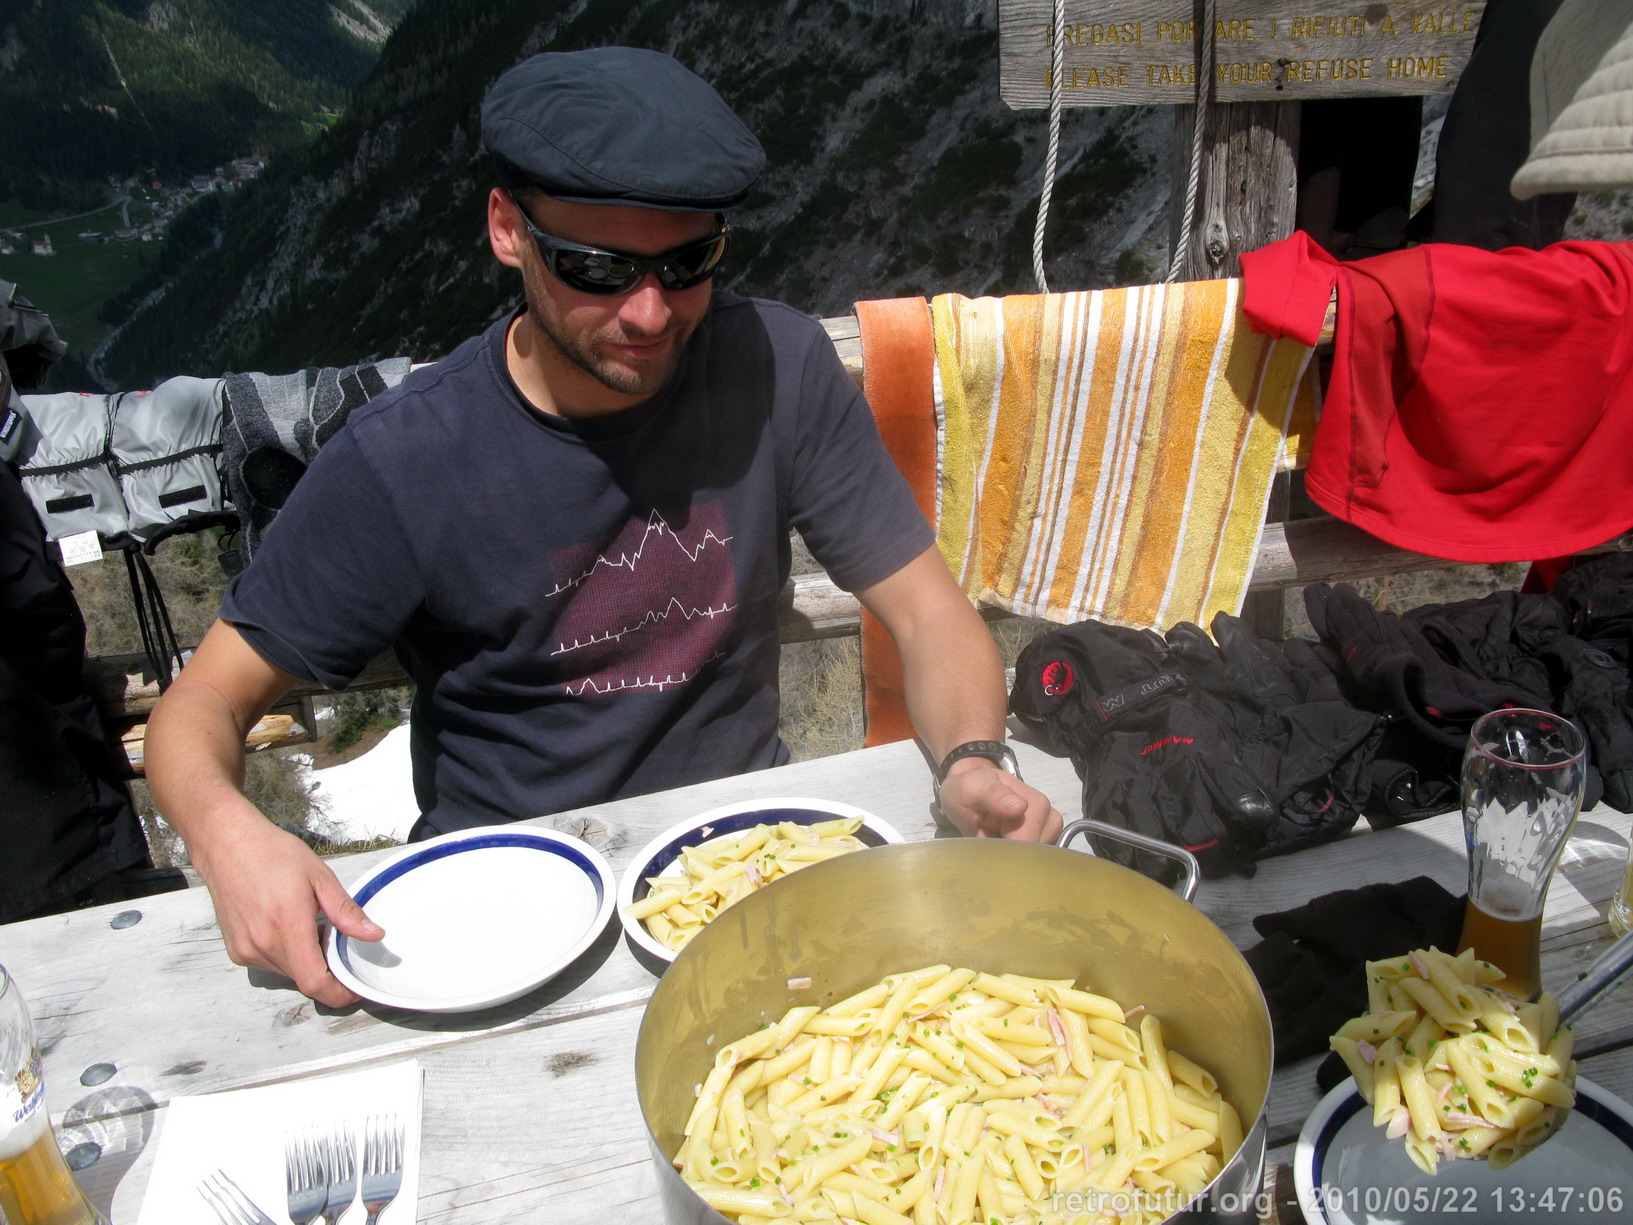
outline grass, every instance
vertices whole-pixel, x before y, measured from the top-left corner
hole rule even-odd
[[[28,208],[19,204],[0,201],[0,229],[17,227],[50,221],[53,216],[50,212]]]
[[[49,316],[57,332],[75,354],[86,358],[113,329],[96,317],[104,302],[129,287],[158,256],[157,244],[134,242],[97,245],[78,239],[79,230],[113,227],[95,224],[100,218],[84,218],[48,228],[56,253],[50,256],[33,255],[26,247],[16,255],[0,256],[0,278],[15,283],[20,293]],[[26,243],[40,231],[25,231]]]

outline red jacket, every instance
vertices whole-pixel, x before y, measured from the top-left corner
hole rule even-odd
[[[1556,558],[1602,543],[1633,525],[1633,244],[1565,241],[1537,251],[1517,247],[1495,252],[1452,244],[1430,244],[1341,264],[1301,232],[1243,257],[1244,313],[1254,330],[1315,344],[1331,289],[1337,285],[1339,302],[1333,366],[1306,476],[1307,492],[1324,509],[1398,546],[1456,561],[1490,562]]]

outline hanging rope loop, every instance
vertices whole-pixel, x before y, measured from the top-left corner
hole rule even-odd
[[[1035,225],[1032,248],[1033,272],[1040,294],[1049,292],[1043,264],[1043,244],[1058,162],[1062,90],[1065,0],[1054,0],[1054,24],[1052,30],[1052,65],[1050,82],[1049,125],[1043,184]]]
[[[1171,283],[1181,280],[1188,257],[1195,220],[1205,142],[1205,128],[1208,108],[1212,100],[1215,50],[1215,0],[1203,0],[1202,37],[1196,63],[1195,114],[1190,162],[1182,220],[1167,279]]]

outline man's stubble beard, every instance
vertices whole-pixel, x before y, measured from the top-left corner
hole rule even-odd
[[[669,383],[678,371],[695,328],[695,323],[683,331],[677,331],[667,359],[660,368],[645,376],[619,368],[609,360],[597,357],[593,346],[602,341],[623,342],[628,339],[617,327],[592,334],[584,344],[578,343],[541,305],[544,296],[530,283],[531,277],[524,276],[524,287],[528,314],[541,343],[609,389],[624,395],[654,395]]]

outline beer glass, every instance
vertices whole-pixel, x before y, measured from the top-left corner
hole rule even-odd
[[[1494,986],[1522,999],[1534,999],[1541,990],[1540,957],[1541,916],[1547,888],[1580,808],[1586,777],[1586,742],[1571,722],[1543,710],[1509,709],[1488,713],[1475,723],[1464,755],[1461,782],[1462,813],[1469,860],[1468,899],[1459,951],[1470,949],[1505,973]]]
[[[45,1108],[40,1057],[28,1009],[14,981],[0,965],[0,1220],[9,1225],[107,1225],[98,1212],[91,1206],[63,1158]]]
[[[1628,935],[1633,929],[1633,848],[1630,848],[1629,857],[1622,882],[1613,899],[1607,918],[1612,931],[1618,936]]]

